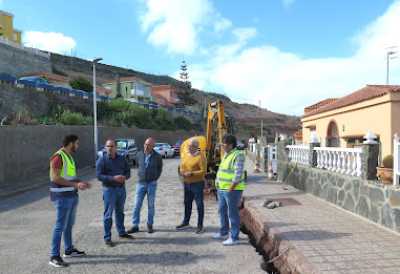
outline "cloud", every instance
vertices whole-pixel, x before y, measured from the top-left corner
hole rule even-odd
[[[190,69],[192,85],[203,89],[227,93],[232,99],[255,104],[261,99],[263,106],[271,110],[284,113],[301,115],[305,107],[326,98],[343,96],[368,84],[384,84],[386,74],[386,47],[393,45],[400,45],[400,16],[400,1],[396,1],[384,14],[372,22],[360,32],[354,35],[353,40],[356,45],[356,51],[352,56],[345,58],[327,57],[323,58],[305,58],[292,53],[284,51],[272,45],[267,44],[256,46],[249,46],[247,41],[256,35],[256,30],[233,29],[232,33],[237,38],[234,43],[217,46],[209,62],[192,65]],[[400,58],[391,61],[391,82],[400,84]]]
[[[169,53],[178,54],[192,54],[198,49],[199,43],[199,33],[206,30],[210,25],[215,32],[221,32],[231,27],[232,23],[227,19],[222,17],[215,9],[210,0],[151,0],[143,1],[140,2],[145,5],[140,17],[141,26],[143,31],[148,34],[148,42],[154,46],[159,47],[165,47]]]
[[[288,8],[294,4],[295,0],[282,0],[282,2],[285,8]]]
[[[216,33],[219,33],[224,31],[232,27],[232,22],[229,20],[225,18],[219,18],[219,19],[215,21],[214,25],[214,29]]]
[[[50,32],[27,31],[23,33],[23,42],[25,46],[36,48],[43,50],[57,53],[66,54],[70,53],[76,46],[76,42],[73,38],[66,36],[62,33]]]

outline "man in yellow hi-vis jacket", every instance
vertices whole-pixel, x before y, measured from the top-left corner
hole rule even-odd
[[[224,135],[222,147],[224,149],[225,153],[218,170],[216,181],[216,186],[218,190],[218,195],[219,211],[221,227],[219,232],[214,235],[214,239],[224,239],[223,245],[234,245],[239,242],[240,222],[239,205],[245,185],[244,167],[245,157],[242,151],[238,150],[236,137],[232,135]]]

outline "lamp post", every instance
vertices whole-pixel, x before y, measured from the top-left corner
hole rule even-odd
[[[388,51],[387,52],[386,58],[387,63],[386,70],[386,85],[389,85],[389,63],[390,59],[393,59],[397,57],[398,56],[392,56],[394,55],[398,52],[394,50],[390,50]]]
[[[259,100],[260,117],[260,141],[261,139],[260,143],[263,144],[264,144],[264,140],[263,127],[262,110],[261,104],[261,100]]]
[[[94,162],[96,163],[97,154],[98,146],[98,140],[97,121],[97,101],[96,82],[96,65],[100,60],[101,62],[102,58],[95,58],[93,61],[93,110],[94,130]]]

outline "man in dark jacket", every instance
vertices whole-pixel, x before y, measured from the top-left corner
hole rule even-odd
[[[127,234],[124,224],[124,208],[126,197],[125,181],[130,178],[130,168],[125,158],[117,153],[116,148],[116,144],[114,140],[108,139],[105,144],[106,152],[97,160],[96,167],[96,173],[98,180],[102,182],[103,186],[104,216],[103,220],[104,230],[104,240],[106,245],[110,247],[114,247],[114,243],[111,240],[112,216],[114,209],[115,211],[115,217],[116,227],[120,238],[132,239],[133,237]]]
[[[138,153],[137,157],[138,171],[138,182],[136,186],[135,207],[134,205],[133,213],[132,228],[128,230],[128,233],[134,233],[139,231],[140,217],[140,213],[144,198],[147,194],[148,206],[148,214],[147,223],[148,233],[153,233],[153,223],[155,208],[155,198],[157,183],[162,171],[162,159],[161,155],[154,151],[155,140],[150,137],[144,142],[144,151]]]

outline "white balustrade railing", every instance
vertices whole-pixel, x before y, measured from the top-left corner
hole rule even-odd
[[[317,168],[324,169],[334,172],[348,175],[360,177],[361,175],[362,165],[361,156],[362,152],[362,148],[348,148],[326,147],[315,147],[314,150],[317,154]]]
[[[307,145],[289,145],[285,147],[289,150],[289,161],[302,164],[305,165],[309,165],[310,149],[311,148]]]

